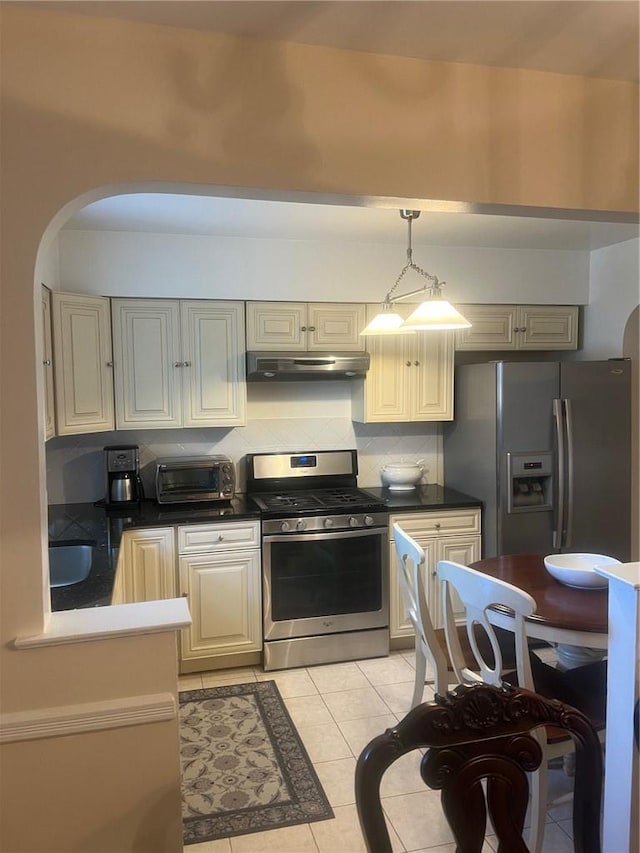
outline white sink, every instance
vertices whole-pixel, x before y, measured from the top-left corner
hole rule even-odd
[[[50,587],[57,587],[66,586],[81,582],[87,578],[91,568],[93,547],[89,544],[63,544],[57,545],[49,544],[49,569]]]

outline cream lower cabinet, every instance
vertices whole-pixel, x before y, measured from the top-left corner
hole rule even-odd
[[[58,435],[76,434],[114,430],[113,370],[109,299],[72,293],[64,293],[54,291],[51,295],[54,355],[56,422]]]
[[[122,536],[111,603],[120,604],[172,598],[176,596],[175,547],[174,527],[168,528],[141,528],[124,531]]]
[[[401,592],[393,534],[393,523],[397,523],[425,549],[424,584],[429,610],[435,628],[443,628],[441,586],[436,573],[437,561],[446,559],[466,565],[481,558],[481,510],[473,508],[409,513],[390,516],[390,639],[413,638],[414,629],[407,616]]]
[[[469,329],[457,330],[455,340],[456,351],[502,351],[525,350],[534,351],[557,350],[575,350],[578,346],[578,326],[579,306],[553,305],[464,305],[459,308],[472,325]]]
[[[454,340],[452,332],[423,332],[413,334],[368,336],[364,340],[371,359],[370,366],[365,379],[352,382],[352,420],[365,423],[447,421],[453,418]],[[379,305],[368,306],[368,320],[379,311]],[[397,309],[408,316],[410,308]]]
[[[348,303],[250,302],[246,302],[247,334],[246,338],[247,350],[266,351],[364,351],[364,339],[359,336],[365,324],[365,304]]]
[[[240,426],[246,424],[246,393],[244,347],[244,308],[241,302],[194,300],[113,299],[112,303],[115,367],[116,429]]]
[[[187,597],[192,619],[191,627],[181,630],[180,644],[181,670],[187,672],[208,669],[242,662],[238,655],[253,653],[253,660],[258,660],[262,645],[260,521],[178,526],[179,577],[180,593]]]

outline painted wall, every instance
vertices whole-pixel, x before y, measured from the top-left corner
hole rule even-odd
[[[399,228],[397,245],[366,243],[236,238],[97,231],[61,230],[60,235],[60,289],[109,296],[152,296],[159,297],[371,302],[385,297],[406,259],[405,231]],[[583,304],[589,300],[589,252],[577,251],[431,247],[414,248],[416,262],[446,282],[445,297],[453,302]],[[409,277],[407,289],[422,285],[416,276],[414,283]]]
[[[640,273],[639,269],[640,241],[636,239],[591,252],[589,283],[589,303],[584,312],[584,346],[579,355],[580,358],[595,359],[623,356],[623,337],[626,324],[633,311],[640,303]]]
[[[637,86],[622,82],[415,61],[296,45],[244,41],[238,38],[65,14],[24,5],[0,7],[2,112],[0,230],[2,436],[0,669],[2,709],[27,713],[30,709],[139,694],[165,685],[167,676],[151,665],[160,649],[137,638],[15,651],[16,635],[36,634],[56,620],[47,615],[45,459],[39,398],[41,349],[36,334],[35,286],[43,271],[36,254],[48,225],[55,235],[70,211],[129,183],[166,190],[174,183],[408,198],[425,198],[611,210],[636,210],[638,177]],[[86,753],[95,754],[94,774],[101,777],[103,798],[96,802],[88,785],[72,801],[58,798],[57,840],[81,813],[85,839],[69,832],[65,853],[102,851],[101,833],[113,815],[124,815],[128,792],[113,767],[126,768],[142,797],[155,794],[144,769],[149,761],[169,766],[177,745],[146,730],[133,743],[113,740],[108,758],[99,733],[66,744],[64,768],[58,761],[40,762],[32,745],[10,744],[11,785],[3,793],[4,847],[16,851],[50,851],[32,815],[45,813],[47,792],[67,789],[66,776],[86,772]],[[148,849],[155,832],[148,824],[149,810],[136,810],[117,849]],[[169,831],[179,825],[177,770],[164,776],[173,804],[153,816]],[[153,674],[141,688],[139,675],[148,669]],[[27,782],[36,772],[40,783],[34,790]]]

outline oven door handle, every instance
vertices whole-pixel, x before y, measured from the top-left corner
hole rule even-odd
[[[388,532],[388,528],[384,526],[358,528],[342,531],[323,530],[317,531],[304,531],[292,533],[280,533],[263,535],[262,541],[266,543],[277,542],[282,542],[307,541],[321,539],[333,539],[359,537],[375,535],[382,536],[386,536]]]

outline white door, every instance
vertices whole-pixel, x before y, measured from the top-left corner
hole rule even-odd
[[[45,441],[55,435],[55,411],[53,365],[53,354],[51,308],[51,292],[44,284],[41,288],[42,330],[41,328],[42,342],[44,404],[44,435]]]
[[[183,365],[182,371],[183,385],[183,427],[209,426],[237,426],[246,424],[246,393],[244,347],[244,314],[242,302],[181,301],[180,305]]]
[[[260,351],[305,351],[307,347],[307,307],[306,303],[286,302],[246,302],[246,349]]]
[[[191,627],[181,630],[181,658],[188,659],[248,651],[259,651],[262,646],[262,624],[260,566],[260,552],[256,550],[194,555],[179,558],[180,593],[187,596],[192,619]]]
[[[363,351],[365,347],[364,338],[360,336],[360,332],[366,324],[365,305],[352,303],[337,304],[329,303],[310,303],[308,307],[308,351]]]
[[[411,365],[407,368],[411,374],[411,390],[408,404],[410,411],[410,421],[444,421],[453,419],[454,371],[454,340],[452,332],[423,331],[416,334],[412,341],[413,350],[409,359]]]
[[[52,297],[56,414],[58,435],[106,431],[114,430],[113,371],[110,320],[110,307],[108,298],[53,292]]]
[[[111,603],[129,603],[174,598],[176,593],[175,537],[173,528],[149,528],[125,531],[122,538],[121,551],[118,562],[118,575],[122,574],[122,579],[119,584],[121,601]]]
[[[173,428],[182,426],[182,374],[184,370],[180,347],[179,303],[175,300],[125,299],[113,299],[112,304],[115,372],[116,414],[116,429]]]
[[[570,350],[577,349],[578,339],[578,306],[554,306],[520,306],[520,320],[519,349],[528,350]]]

